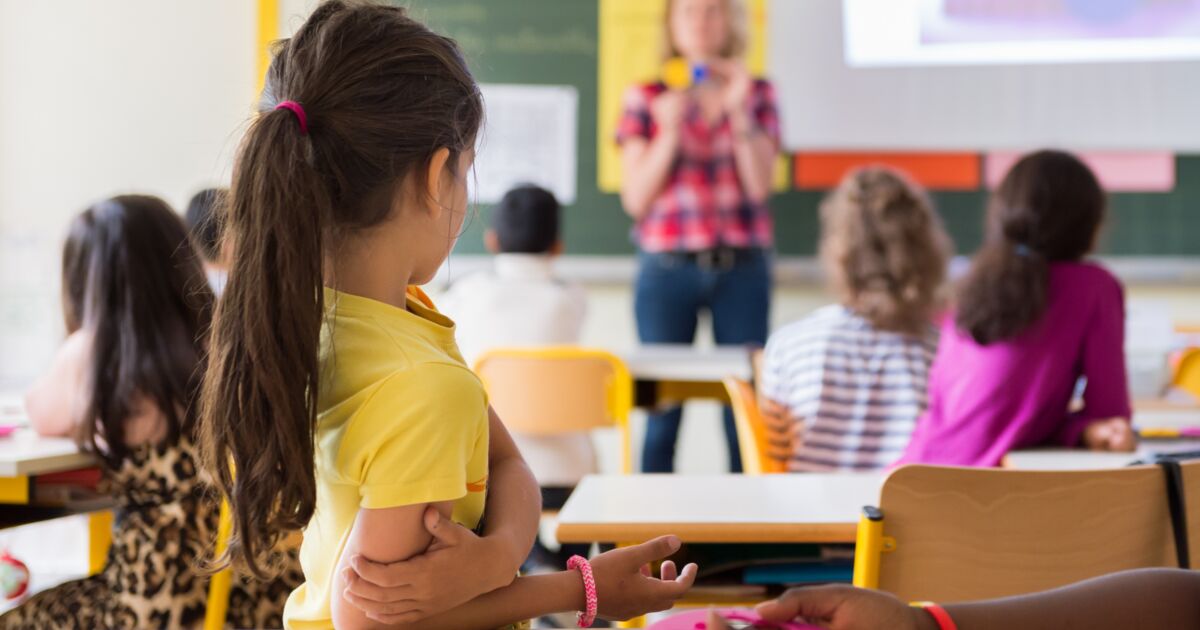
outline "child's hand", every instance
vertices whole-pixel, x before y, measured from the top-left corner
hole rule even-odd
[[[648,564],[669,557],[680,548],[681,541],[673,536],[664,536],[639,545],[617,549],[597,556],[591,562],[596,583],[600,616],[607,619],[625,620],[648,613],[670,609],[691,587],[695,579],[697,568],[696,564],[688,564],[680,575],[672,561],[663,562],[661,569],[661,579],[650,577]]]
[[[833,585],[818,587],[792,589],[776,600],[765,602],[756,607],[756,612],[766,621],[781,623],[800,620],[834,630],[870,630],[881,628],[892,630],[923,630],[936,628],[932,617],[923,611],[908,606],[890,594],[846,585]],[[724,630],[729,626],[718,619],[719,626],[710,621],[708,628]]]
[[[1088,448],[1094,450],[1122,452],[1131,452],[1135,450],[1136,444],[1135,436],[1128,420],[1118,417],[1095,421],[1086,427],[1083,436],[1083,444]]]
[[[455,608],[481,595],[506,585],[516,577],[512,574],[495,575],[489,569],[503,564],[485,560],[494,556],[490,541],[448,519],[431,505],[424,514],[424,525],[434,539],[425,552],[408,560],[389,564],[377,563],[360,556],[353,557],[343,577],[347,586],[344,595],[347,601],[364,612],[368,618],[387,624],[417,621]]]
[[[799,445],[800,439],[800,423],[792,414],[789,407],[765,398],[760,401],[760,410],[764,423],[768,445],[767,455],[771,458],[780,461],[786,462],[790,460]]]

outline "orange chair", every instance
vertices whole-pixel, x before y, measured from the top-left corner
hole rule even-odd
[[[775,474],[786,472],[785,462],[770,456],[771,447],[768,431],[758,405],[756,394],[750,383],[730,377],[723,380],[731,401],[743,464],[744,473],[751,475]]]
[[[1172,379],[1172,385],[1187,392],[1200,400],[1200,348],[1187,348],[1181,352],[1174,367]]]
[[[623,361],[607,351],[570,347],[531,348],[496,349],[486,353],[476,362],[475,371],[483,382],[491,403],[508,428],[515,432],[531,435],[550,435],[590,431],[601,427],[617,427],[622,435],[622,472],[632,472],[632,449],[628,421],[633,403],[632,378]]]

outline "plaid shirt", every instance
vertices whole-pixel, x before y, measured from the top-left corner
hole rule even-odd
[[[726,246],[739,248],[768,247],[772,245],[773,222],[767,204],[754,202],[747,197],[737,172],[734,150],[735,139],[728,117],[722,117],[713,127],[707,123],[698,107],[693,105],[685,120],[679,152],[667,183],[652,204],[649,213],[634,226],[633,239],[644,252],[700,251]],[[658,131],[650,110],[651,101],[668,89],[661,83],[633,86],[625,95],[624,110],[616,132],[618,145],[631,138],[652,139]],[[773,86],[765,81],[756,79],[750,98],[751,113],[758,127],[779,145],[780,127]]]

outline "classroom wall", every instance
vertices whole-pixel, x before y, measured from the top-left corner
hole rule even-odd
[[[144,192],[161,195],[178,208],[197,188],[227,181],[233,152],[256,89],[256,2],[245,0],[211,0],[183,2],[152,0],[63,0],[29,2],[0,0],[0,390],[21,388],[46,365],[63,332],[58,300],[58,263],[60,243],[69,219],[91,202],[117,193]]]
[[[198,187],[227,181],[232,152],[248,117],[256,86],[257,3],[249,0],[207,0],[203,2],[159,2],[152,0],[21,2],[0,1],[0,203],[0,390],[21,390],[45,367],[62,335],[58,299],[58,261],[61,238],[69,219],[89,202],[119,192],[143,191],[159,194],[178,206]],[[593,309],[584,336],[588,344],[621,349],[635,343],[630,286],[602,280],[589,285]],[[1200,294],[1192,285],[1135,286],[1128,291],[1132,300],[1152,300],[1166,305],[1173,319],[1184,322],[1200,321]],[[782,283],[776,295],[773,322],[777,325],[799,317],[825,301],[822,289],[809,281]],[[317,0],[280,0],[280,33],[292,33]]]

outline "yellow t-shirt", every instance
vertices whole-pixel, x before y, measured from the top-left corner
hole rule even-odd
[[[423,303],[421,294],[410,295],[407,311],[374,300],[325,289],[329,315],[322,333],[322,369],[316,442],[317,508],[305,532],[300,558],[306,581],[288,599],[284,615],[287,628],[332,628],[331,604],[333,573],[358,510],[455,500],[453,519],[464,526],[476,528],[484,511],[488,469],[488,421],[486,396],[478,378],[465,366],[454,340],[454,323]]]

